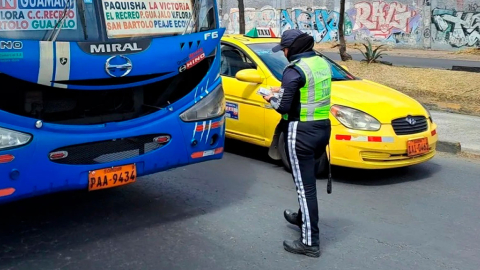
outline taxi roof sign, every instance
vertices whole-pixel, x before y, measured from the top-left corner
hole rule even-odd
[[[254,28],[250,30],[247,34],[245,34],[246,37],[257,38],[267,38],[272,37],[270,38],[275,38],[276,36],[271,28],[263,27],[254,27]]]

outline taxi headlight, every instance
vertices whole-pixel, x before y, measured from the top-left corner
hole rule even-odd
[[[380,129],[381,123],[376,119],[370,115],[362,111],[348,107],[337,105],[333,105],[331,108],[331,112],[334,117],[341,123],[348,128],[358,130],[376,131]]]
[[[190,122],[206,120],[218,117],[224,115],[225,111],[225,105],[226,105],[223,88],[221,82],[215,89],[202,99],[194,105],[181,114],[180,115],[181,119],[186,122]]]
[[[0,150],[2,150],[8,148],[15,147],[27,144],[31,140],[32,136],[29,134],[24,133],[11,130],[10,129],[0,128]]]

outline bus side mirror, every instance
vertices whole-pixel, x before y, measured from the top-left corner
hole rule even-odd
[[[349,72],[349,71],[348,67],[344,65],[340,65],[342,68]]]
[[[237,80],[247,82],[261,84],[259,83],[263,83],[264,80],[260,74],[256,69],[245,69],[238,71],[235,76],[235,77]]]

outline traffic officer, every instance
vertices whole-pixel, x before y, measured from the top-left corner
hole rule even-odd
[[[315,161],[317,157],[323,154],[329,142],[331,130],[329,117],[331,85],[331,72],[329,63],[313,51],[314,42],[313,37],[296,29],[285,31],[282,35],[280,44],[272,48],[273,52],[283,51],[289,62],[283,73],[282,84],[281,88],[271,89],[276,93],[264,97],[278,113],[282,114],[284,130],[284,134],[288,134],[285,149],[288,149],[288,155],[298,196],[299,210],[295,213],[289,210],[285,210],[284,215],[287,221],[301,228],[301,238],[293,241],[283,241],[284,249],[292,253],[301,254],[313,257],[320,257],[320,251],[319,245],[318,208],[316,182]]]

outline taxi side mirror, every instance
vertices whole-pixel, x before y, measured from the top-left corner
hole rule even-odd
[[[340,65],[343,69],[349,72],[349,71],[348,67],[344,65]]]
[[[261,84],[259,83],[263,83],[264,80],[260,73],[255,69],[245,69],[238,71],[235,76],[235,77],[237,80],[247,82]]]

